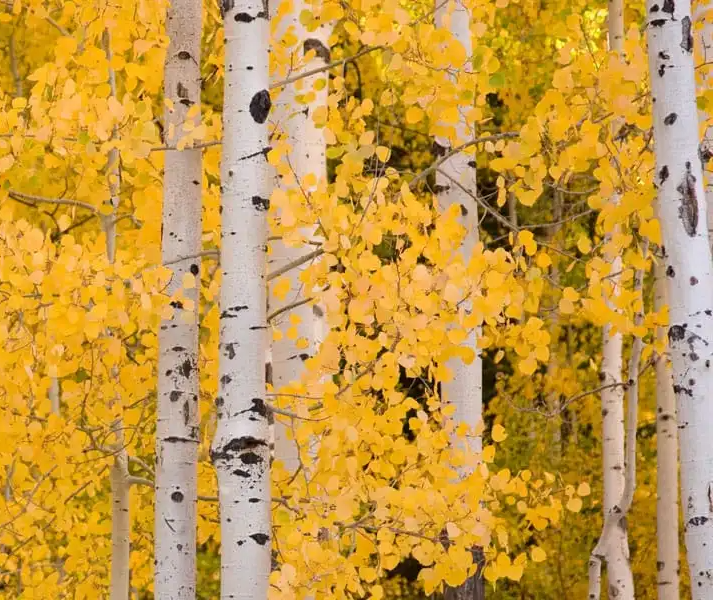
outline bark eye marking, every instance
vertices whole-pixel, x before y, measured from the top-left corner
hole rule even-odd
[[[269,92],[266,90],[261,90],[252,97],[249,108],[250,113],[256,123],[263,124],[266,120],[271,108],[271,101]]]
[[[691,28],[691,18],[687,16],[682,19],[681,28],[682,26],[682,40],[680,45],[684,51],[689,52],[689,53],[693,51],[693,38]]]
[[[685,337],[685,328],[679,325],[675,325],[670,328],[668,334],[669,340],[673,342],[683,340]]]
[[[669,175],[669,171],[668,166],[664,165],[660,170],[659,173],[660,183],[662,184],[668,179]]]
[[[672,16],[675,10],[675,4],[673,0],[664,0],[664,2],[662,8],[661,7],[662,12],[665,12],[671,14]]]
[[[686,170],[683,179],[676,190],[681,194],[681,205],[679,208],[679,217],[687,234],[691,237],[695,236],[698,223],[698,205],[696,191],[695,187],[696,179],[691,172],[691,164],[687,161]]]
[[[266,544],[269,540],[269,535],[267,535],[263,533],[256,533],[249,536],[258,544],[262,546]]]
[[[263,198],[259,196],[252,196],[252,202],[253,206],[259,211],[266,211],[269,209],[270,203],[269,199]]]
[[[671,125],[675,123],[677,119],[677,114],[675,113],[669,113],[664,119],[664,124],[667,125]]]
[[[180,51],[177,56],[181,60],[187,60],[191,58],[191,56],[189,52],[185,51]]]
[[[181,503],[184,499],[184,495],[179,491],[176,491],[171,494],[171,500],[177,503]]]

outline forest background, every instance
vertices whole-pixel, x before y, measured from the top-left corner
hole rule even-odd
[[[666,260],[656,197],[668,176],[657,163],[651,80],[681,66],[655,65],[646,50],[647,33],[674,23],[683,55],[693,49],[697,98],[688,103],[698,131],[688,131],[704,169],[712,156],[705,139],[713,91],[707,88],[713,4],[672,3],[507,0],[430,3],[417,0],[286,1],[274,6],[212,2],[4,1],[0,25],[0,598],[229,598],[228,580],[247,597],[315,598],[463,598],[465,580],[490,599],[581,598],[602,586],[609,598],[706,598],[711,571],[695,569],[691,586],[679,516],[675,402],[695,395],[668,366],[669,316],[665,298],[680,267]],[[685,232],[708,243],[705,202],[686,192],[690,163],[678,188]],[[233,457],[226,433],[243,412],[269,432],[269,450],[257,434]],[[250,561],[221,568],[219,550],[239,527],[251,532]],[[218,482],[235,456],[255,467],[260,493]],[[233,325],[241,327],[242,298],[261,311],[242,345],[226,343]],[[266,518],[261,531],[230,521],[229,495],[249,507],[247,520]],[[706,419],[693,434],[693,455],[706,445]],[[707,265],[699,290],[713,286]],[[248,114],[255,130],[237,127]]]

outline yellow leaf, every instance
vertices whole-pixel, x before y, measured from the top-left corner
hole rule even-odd
[[[592,247],[591,245],[591,241],[586,235],[581,235],[577,242],[577,247],[582,254],[586,254],[590,252]]]
[[[589,495],[590,495],[591,491],[590,487],[587,482],[583,482],[578,486],[577,490],[577,494],[580,496],[585,497]]]
[[[290,280],[286,277],[280,277],[277,281],[273,286],[273,295],[280,300],[284,300],[289,292],[291,288]]]
[[[532,560],[537,563],[542,562],[546,559],[546,554],[544,550],[538,546],[532,547],[531,554]]]
[[[413,124],[417,123],[423,119],[424,113],[418,106],[412,106],[407,109],[406,114],[406,122],[409,124]]]
[[[569,499],[565,507],[572,512],[576,513],[580,511],[582,507],[582,500],[577,497],[573,497]]]
[[[489,463],[493,462],[495,455],[495,448],[492,444],[483,449],[482,454],[482,458],[485,463]]]
[[[497,443],[504,441],[508,437],[504,427],[499,424],[494,424],[491,435],[493,441]]]

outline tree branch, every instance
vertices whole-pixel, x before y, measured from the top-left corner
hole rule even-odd
[[[58,205],[62,205],[85,209],[96,215],[100,214],[98,209],[92,205],[87,203],[75,200],[56,198],[50,198],[41,196],[22,193],[14,190],[10,190],[7,195],[12,199],[24,203],[36,204],[40,203]]]
[[[286,273],[294,268],[298,267],[320,256],[324,253],[324,249],[319,248],[283,266],[268,274],[266,278],[268,282]]]

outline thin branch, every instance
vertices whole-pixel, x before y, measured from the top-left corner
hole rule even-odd
[[[324,253],[324,249],[319,248],[283,266],[268,274],[266,278],[268,282],[286,273],[294,268],[298,267],[320,256]]]
[[[126,479],[129,485],[141,485],[153,488],[154,486],[154,482],[146,478],[137,476],[130,476]]]
[[[319,73],[330,70],[336,67],[340,67],[350,62],[352,62],[365,55],[378,50],[384,49],[384,46],[372,46],[363,49],[355,54],[351,56],[338,60],[329,63],[320,67],[291,76],[284,80],[270,84],[270,90],[279,88]]]
[[[496,141],[502,139],[517,138],[520,134],[517,132],[503,132],[501,133],[475,138],[452,149],[424,170],[419,173],[409,184],[409,189],[413,190],[419,182],[426,178],[431,173],[437,170],[446,162],[455,155],[472,146],[490,141]]]
[[[100,214],[97,208],[87,203],[75,200],[56,198],[49,198],[41,196],[22,193],[12,190],[7,193],[11,199],[24,203],[33,203],[31,204],[41,203],[57,205],[62,205],[85,209],[90,211],[98,216]]]
[[[220,257],[220,253],[218,249],[211,249],[213,250],[208,250],[192,255],[180,256],[175,259],[163,263],[164,266],[167,266],[189,260],[197,258],[207,258],[205,257],[216,258],[218,261]]]
[[[305,298],[298,301],[293,302],[278,309],[267,315],[267,323],[273,320],[283,313],[288,311],[299,307],[312,301],[312,298]]]

